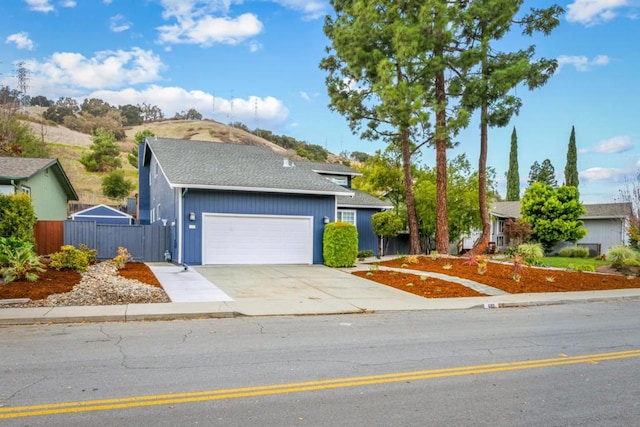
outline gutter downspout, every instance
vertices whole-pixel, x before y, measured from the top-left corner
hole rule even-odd
[[[177,241],[178,254],[177,263],[181,265],[183,262],[183,247],[184,225],[183,220],[184,216],[183,211],[184,202],[183,204],[184,197],[188,192],[189,188],[184,188],[180,194],[178,201],[178,214]]]

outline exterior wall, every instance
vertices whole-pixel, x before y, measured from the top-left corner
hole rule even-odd
[[[182,262],[195,265],[202,264],[202,213],[226,213],[268,215],[305,215],[314,217],[313,264],[323,264],[322,241],[324,231],[323,216],[333,218],[335,213],[335,196],[294,195],[271,193],[208,191],[190,189],[184,196],[182,222],[181,226],[184,231],[182,242]],[[195,221],[189,221],[189,212],[195,212]]]
[[[176,192],[181,190],[175,190],[170,187],[168,183],[157,164],[155,157],[151,157],[149,178],[150,182],[149,201],[149,212],[150,210],[149,222],[152,223],[164,220],[168,223],[177,221]]]
[[[610,247],[623,244],[627,244],[626,228],[624,219],[607,218],[609,219],[584,219],[584,228],[587,229],[587,235],[576,243],[580,244],[597,243],[601,244],[601,254],[606,254]]]
[[[376,209],[356,209],[356,225],[358,232],[358,247],[359,251],[368,250],[372,250],[376,256],[379,254],[378,247],[378,238],[375,233],[371,221],[372,215],[381,211]]]
[[[140,143],[138,154],[139,152],[138,171],[139,180],[138,187],[138,223],[143,224],[150,224],[150,164],[144,164],[143,161],[145,154],[145,145]]]
[[[20,186],[25,186],[30,188],[32,202],[36,216],[38,220],[65,220],[67,217],[67,210],[68,202],[67,195],[59,182],[56,174],[50,169],[39,172],[28,180],[20,182]]]

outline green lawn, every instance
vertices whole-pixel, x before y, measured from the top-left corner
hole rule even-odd
[[[609,262],[594,258],[575,258],[555,256],[551,256],[549,257],[545,257],[540,260],[542,265],[547,266],[561,268],[568,268],[570,264],[577,265],[592,265],[595,267],[611,264]]]

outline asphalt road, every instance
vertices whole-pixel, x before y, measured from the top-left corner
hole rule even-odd
[[[330,316],[247,318],[159,322],[22,326],[0,327],[0,426],[182,426],[196,425],[253,426],[325,426],[329,425],[370,426],[475,426],[638,425],[640,410],[640,301],[630,301],[506,309],[485,309]]]

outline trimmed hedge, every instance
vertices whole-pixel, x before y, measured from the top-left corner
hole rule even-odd
[[[326,225],[324,230],[323,241],[323,254],[325,266],[333,267],[350,267],[355,265],[358,252],[358,237],[357,228],[352,224],[344,222],[334,222]]]

